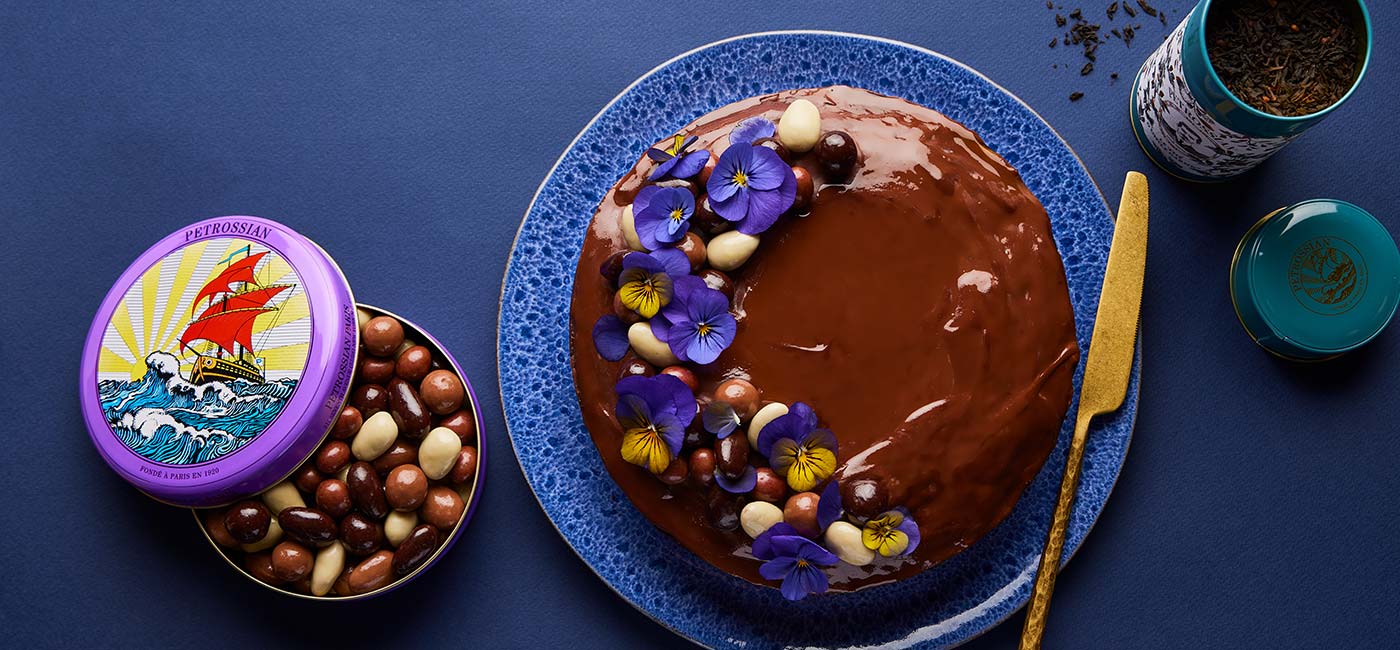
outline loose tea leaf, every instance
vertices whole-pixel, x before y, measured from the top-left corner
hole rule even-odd
[[[1073,102],[1077,101],[1083,97],[1083,93],[1078,91],[1072,92],[1069,96],[1069,100]]]
[[[1254,108],[1279,116],[1297,116],[1318,112],[1338,101],[1354,83],[1359,66],[1361,48],[1356,27],[1360,20],[1355,3],[1332,0],[1232,0],[1214,4],[1207,18],[1207,49],[1212,65],[1230,91]]]
[[[1048,46],[1053,49],[1061,44],[1067,47],[1076,47],[1081,50],[1085,62],[1080,70],[1080,76],[1086,76],[1092,73],[1100,59],[1099,47],[1108,40],[1119,39],[1128,47],[1142,24],[1126,25],[1105,30],[1102,25],[1086,21],[1082,8],[1075,8],[1067,14],[1061,13],[1064,8],[1049,1],[1046,8],[1056,12],[1054,16],[1057,27],[1066,28],[1062,36],[1052,39]],[[1140,0],[1114,0],[1105,7],[1105,14],[1111,22],[1120,9],[1132,16],[1136,15],[1136,10],[1132,8],[1132,3]],[[1165,23],[1165,12],[1153,8],[1154,14]],[[1061,65],[1052,63],[1052,69],[1059,69]],[[1113,73],[1112,79],[1117,79],[1117,74]]]

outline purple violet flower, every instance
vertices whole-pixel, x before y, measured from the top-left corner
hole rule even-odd
[[[835,566],[839,561],[835,555],[816,543],[802,536],[788,524],[778,522],[757,537],[752,546],[753,557],[766,561],[760,568],[760,574],[767,580],[781,580],[780,590],[785,599],[797,601],[811,594],[825,593],[830,583],[822,567]]]
[[[751,465],[746,466],[743,474],[738,479],[730,479],[721,472],[717,471],[713,475],[715,482],[721,489],[734,494],[745,494],[753,490],[756,485],[756,468]]]
[[[655,260],[660,262],[663,270],[671,279],[674,284],[679,283],[682,277],[688,276],[690,269],[690,263],[684,252],[676,248],[661,248],[648,254]]]
[[[775,136],[776,128],[775,123],[765,118],[756,116],[742,120],[731,129],[729,139],[731,146],[738,144],[751,144],[755,141],[763,138]]]
[[[673,136],[665,150],[654,147],[648,149],[647,154],[652,160],[661,163],[648,178],[652,181],[659,181],[668,176],[679,179],[689,178],[699,173],[709,159],[709,151],[685,152],[697,140],[696,136],[686,137],[678,134]]]
[[[695,208],[694,196],[687,190],[679,187],[661,187],[653,185],[643,188],[636,196],[633,203],[635,227],[640,243],[649,250],[663,249],[674,244],[684,238],[689,228],[689,219],[693,216]]]
[[[599,318],[592,331],[592,338],[596,349],[600,356],[609,361],[619,361],[630,348],[630,342],[627,335],[628,325],[624,323],[616,315],[608,314]]]
[[[843,513],[843,505],[838,482],[833,478],[819,495],[817,514],[818,528],[824,532],[829,526],[840,518]]]
[[[759,146],[739,144],[730,146],[721,156],[707,183],[706,188],[712,209],[721,217],[736,224],[735,228],[742,233],[754,235],[764,232],[776,222],[779,217],[793,205],[796,195],[796,178],[791,168],[772,150]]]
[[[702,365],[712,363],[733,342],[737,329],[737,321],[729,311],[729,301],[722,292],[706,287],[687,287],[685,292],[679,299],[682,310],[667,313],[674,318],[670,322],[667,341],[673,353],[681,360]]]
[[[735,432],[741,421],[733,406],[725,402],[717,401],[711,401],[702,414],[702,422],[706,430],[714,435],[719,439],[723,439]]]

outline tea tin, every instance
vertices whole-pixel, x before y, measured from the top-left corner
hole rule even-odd
[[[1207,17],[1212,8],[1224,4],[1222,0],[1202,0],[1147,59],[1136,76],[1130,96],[1130,122],[1137,140],[1148,157],[1166,172],[1185,180],[1204,182],[1221,181],[1251,169],[1323,119],[1349,98],[1365,74],[1372,47],[1371,21],[1364,2],[1355,0],[1359,18],[1358,32],[1364,52],[1359,53],[1360,65],[1352,85],[1340,99],[1319,112],[1298,116],[1277,116],[1255,109],[1228,90],[1210,61],[1206,39]]]
[[[356,364],[358,337],[355,305],[348,282],[328,255],[317,244],[275,221],[249,216],[224,216],[196,222],[158,241],[125,270],[105,297],[89,330],[80,365],[79,397],[87,430],[100,455],[114,471],[147,495],[173,505],[200,507],[220,505],[261,492],[285,478],[307,459],[329,431],[347,397]]]
[[[1391,320],[1400,301],[1400,252],[1387,229],[1371,214],[1352,204],[1338,200],[1314,199],[1276,210],[1255,224],[1241,239],[1230,268],[1230,291],[1236,312],[1247,333],[1263,348],[1283,358],[1306,361],[1328,359],[1361,346],[1376,337]]]

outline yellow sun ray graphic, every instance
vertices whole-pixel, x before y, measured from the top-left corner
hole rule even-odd
[[[297,273],[279,254],[258,243],[238,238],[219,238],[195,243],[173,252],[149,267],[129,288],[117,306],[104,333],[98,361],[99,379],[137,380],[147,372],[146,360],[153,352],[164,352],[177,358],[182,378],[197,379],[193,372],[198,364],[243,368],[238,377],[252,381],[299,377],[306,361],[310,337],[310,312],[303,285]],[[239,277],[214,282],[220,275],[241,262],[246,269],[234,274]],[[195,297],[213,281],[212,285],[196,305]],[[239,343],[246,337],[251,345],[247,350]],[[205,316],[202,327],[191,324]],[[231,311],[239,315],[216,316]]]

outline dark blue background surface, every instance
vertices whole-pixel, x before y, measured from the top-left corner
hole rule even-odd
[[[579,4],[516,2],[402,7],[243,3],[235,9],[11,1],[0,7],[0,254],[0,366],[11,371],[3,413],[9,534],[0,559],[0,625],[6,645],[260,647],[285,642],[343,647],[373,643],[478,647],[670,647],[684,644],[615,597],[562,543],[531,497],[511,454],[497,398],[494,346],[499,282],[514,232],[536,186],[577,131],[617,92],[657,63],[709,41],[753,30],[811,28],[865,32],[935,49],[975,67],[1035,107],[1078,151],[1115,207],[1125,171],[1144,169],[1153,184],[1153,223],[1145,303],[1143,392],[1136,436],[1116,492],[1091,536],[1059,582],[1046,646],[1052,648],[1395,647],[1400,639],[1392,620],[1400,604],[1400,501],[1397,497],[1400,334],[1390,331],[1362,352],[1329,364],[1295,367],[1257,350],[1235,322],[1224,278],[1236,240],[1257,217],[1279,205],[1323,195],[1354,201],[1400,233],[1393,167],[1400,141],[1389,122],[1397,89],[1394,2],[1371,2],[1378,33],[1370,74],[1349,105],[1255,172],[1219,187],[1181,184],[1151,167],[1132,140],[1125,117],[1130,77],[1168,28],[1146,21],[1133,48],[1104,45],[1095,75],[1081,79],[1077,53],[1045,45],[1059,31],[1039,0],[822,6],[808,2]],[[92,312],[121,269],[151,242],[195,218],[232,213],[273,216],[317,240],[339,261],[361,300],[399,312],[431,330],[457,355],[483,397],[491,457],[478,516],[443,563],[405,589],[371,602],[329,606],[276,597],[233,572],[208,548],[187,513],[143,498],[108,471],[93,451],[78,418],[75,365]],[[1017,616],[967,647],[1013,648],[1023,617]],[[1160,0],[1175,24],[1190,2]],[[1084,6],[1099,17],[1105,1]]]

